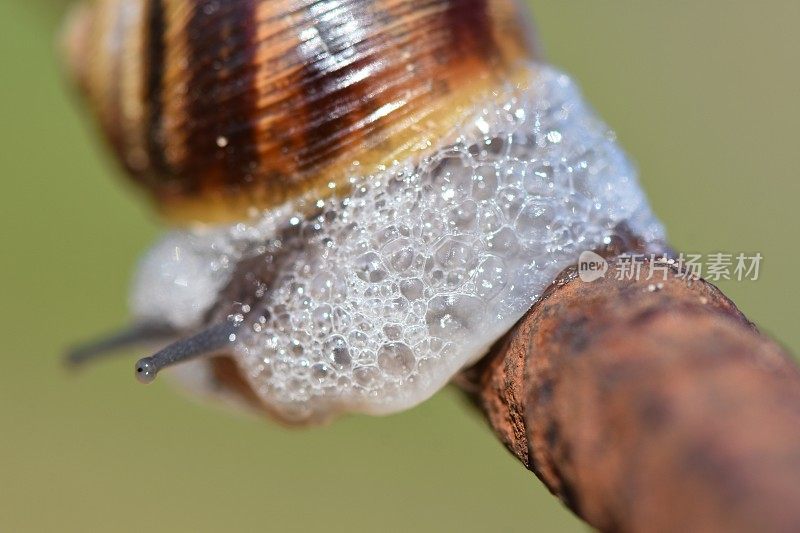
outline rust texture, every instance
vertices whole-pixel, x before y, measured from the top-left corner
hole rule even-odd
[[[800,531],[800,372],[783,348],[761,335],[728,298],[712,285],[701,280],[687,281],[673,268],[665,280],[618,280],[612,275],[590,283],[582,282],[573,268],[564,271],[543,297],[481,363],[463,376],[461,382],[506,447],[576,514],[601,531]]]

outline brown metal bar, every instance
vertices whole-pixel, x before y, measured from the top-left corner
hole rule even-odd
[[[569,268],[480,365],[466,372],[461,383],[484,413],[497,436],[517,458],[575,513],[601,531],[741,531],[800,532],[800,370],[782,348],[760,334],[728,298],[708,282],[684,280],[673,267],[666,280],[619,280],[610,275],[590,283],[584,282]]]

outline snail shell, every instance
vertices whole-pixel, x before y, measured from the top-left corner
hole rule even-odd
[[[344,184],[356,163],[363,174],[428,146],[470,109],[475,95],[513,76],[521,61],[535,56],[529,30],[515,0],[350,0],[346,1],[246,0],[105,0],[84,6],[75,12],[66,37],[69,64],[117,154],[135,181],[151,193],[165,214],[179,220],[211,220],[240,218],[251,208],[271,207],[305,196],[316,198],[329,191],[329,183]]]
[[[290,423],[320,422],[348,412],[383,414],[408,408],[430,397],[460,370],[477,359],[520,318],[553,279],[583,251],[603,246],[622,225],[655,248],[665,235],[651,212],[625,156],[566,75],[536,59],[525,17],[513,0],[386,0],[268,1],[104,0],[75,12],[67,37],[70,65],[109,138],[132,176],[150,192],[167,216],[207,223],[171,232],[145,256],[135,280],[132,301],[136,335],[125,334],[101,344],[106,347],[143,334],[153,339],[167,331],[186,337],[136,365],[139,378],[149,382],[160,368],[193,359],[173,370],[189,387],[220,399],[253,406]]]

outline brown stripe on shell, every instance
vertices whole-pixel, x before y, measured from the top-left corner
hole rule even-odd
[[[166,30],[166,17],[164,0],[147,0],[147,10],[144,21],[145,27],[145,41],[146,69],[144,84],[144,97],[147,104],[147,111],[145,121],[146,148],[149,160],[151,171],[157,175],[167,174],[169,167],[165,153],[163,124],[162,120],[164,111],[163,98],[163,91],[166,50],[165,34]]]
[[[301,33],[301,47],[305,61],[300,71],[298,85],[302,90],[303,118],[303,138],[298,155],[298,171],[302,174],[314,168],[316,159],[332,158],[342,150],[347,132],[358,119],[368,104],[362,80],[372,74],[368,71],[373,65],[369,58],[362,57],[357,48],[363,36],[340,22],[343,10],[347,10],[346,16],[356,20],[365,20],[369,15],[369,6],[362,3],[346,6],[337,5],[333,9],[327,4],[318,4],[309,8],[314,16],[314,26]]]
[[[351,175],[369,172],[396,159],[421,155],[421,147],[435,145],[461,119],[476,99],[491,93],[522,61],[535,55],[520,21],[526,17],[517,0],[233,0],[225,1],[147,0],[163,4],[163,54],[150,38],[149,125],[151,168],[135,177],[154,195],[167,213],[177,217],[211,220],[242,213],[246,207],[270,207],[288,200],[327,194],[330,182],[344,186]],[[157,19],[150,29],[155,32],[161,23]]]
[[[492,26],[493,22],[488,11],[488,0],[461,0],[457,2],[451,2],[446,12],[446,26],[451,30],[451,49],[457,54],[476,54],[489,63],[497,56],[497,46]]]
[[[194,10],[194,0],[161,0],[165,15],[164,42],[164,56],[161,96],[162,116],[160,129],[165,161],[171,171],[163,174],[153,173],[158,185],[147,188],[157,195],[179,194],[182,189],[181,182],[184,178],[179,173],[179,168],[187,157],[186,139],[189,127],[188,106],[189,83],[191,78],[190,51],[189,40],[186,28]]]
[[[100,118],[101,125],[111,145],[127,169],[135,174],[149,167],[147,157],[144,151],[144,107],[146,100],[142,95],[143,37],[142,5],[138,2],[129,2],[125,0],[110,0],[101,4],[94,10],[85,6],[76,10],[70,20],[70,33],[67,37],[69,60],[74,69],[77,83],[87,94],[89,102]]]
[[[125,165],[134,173],[140,173],[149,167],[149,160],[146,143],[146,104],[148,100],[144,93],[146,55],[145,50],[145,26],[146,6],[139,2],[131,2],[123,1],[121,5],[124,24],[122,45],[124,61],[120,61],[120,92],[121,126],[124,137]]]
[[[254,153],[255,142],[251,126],[254,94],[252,88],[253,67],[252,56],[255,0],[246,0],[224,3],[208,0],[194,5],[185,30],[189,47],[188,61],[190,76],[188,84],[186,134],[186,157],[180,164],[180,172],[185,176],[203,178],[199,179],[181,179],[182,194],[199,194],[204,190],[233,189],[241,185],[256,165]]]

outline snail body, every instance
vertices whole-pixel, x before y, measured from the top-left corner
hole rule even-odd
[[[206,222],[170,232],[144,259],[133,287],[132,306],[137,323],[163,325],[187,337],[137,366],[146,377],[168,363],[193,359],[173,369],[180,380],[215,397],[254,406],[290,423],[321,422],[347,412],[383,414],[411,407],[432,395],[460,370],[477,359],[524,313],[560,271],[584,251],[606,244],[622,223],[651,244],[663,241],[663,229],[652,215],[635,178],[635,172],[605,126],[593,115],[568,77],[538,60],[518,5],[509,1],[206,2],[149,1],[138,4],[106,0],[75,18],[69,56],[111,142],[136,181],[143,184],[170,218]],[[84,68],[76,57],[108,54],[109,41],[121,55]],[[111,80],[96,73],[110,65],[125,74]]]

